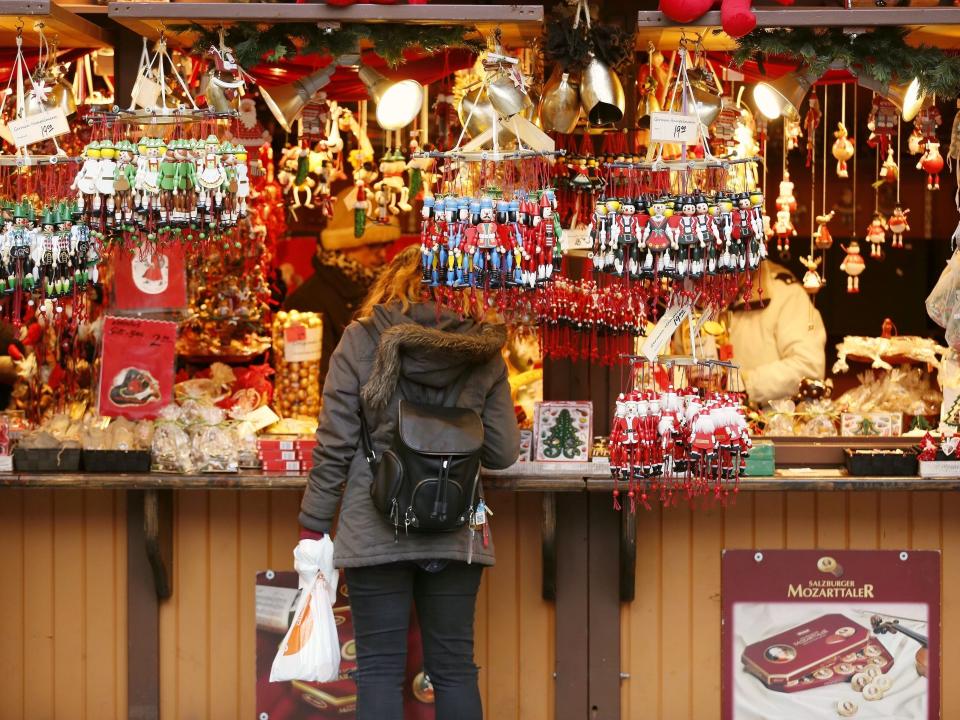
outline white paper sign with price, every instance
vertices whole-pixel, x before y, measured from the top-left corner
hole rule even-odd
[[[691,312],[692,304],[688,298],[680,302],[674,301],[666,310],[645,340],[641,348],[641,354],[650,362],[655,362],[658,357],[669,342],[676,331]]]
[[[651,117],[651,140],[655,142],[682,143],[688,143],[692,144],[698,142],[699,136],[699,123],[696,115],[668,112],[652,112]]]
[[[320,359],[322,351],[322,330],[318,327],[307,327],[303,325],[293,325],[284,330],[285,335],[284,360],[291,363],[315,361]]]
[[[31,115],[24,118],[10,121],[8,127],[15,145],[20,148],[57,137],[70,132],[69,124],[62,109],[55,108],[41,113]]]

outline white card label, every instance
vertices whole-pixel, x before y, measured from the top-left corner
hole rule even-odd
[[[151,78],[141,75],[136,81],[132,94],[133,105],[145,109],[155,108],[162,92],[159,84]]]
[[[33,114],[24,118],[10,121],[8,127],[13,139],[14,145],[18,147],[25,147],[32,144],[51,139],[70,132],[69,124],[63,110],[58,107],[41,113]]]
[[[669,342],[673,335],[683,322],[691,314],[691,303],[687,300],[682,305],[674,303],[666,310],[644,342],[640,352],[649,362],[654,362]]]
[[[284,358],[286,362],[303,362],[320,360],[322,345],[322,329],[318,327],[309,327],[302,325],[295,325],[285,329],[285,337]]]
[[[566,253],[575,250],[590,250],[594,247],[590,234],[589,228],[579,228],[577,229],[566,229],[562,230],[560,241],[562,250]]]
[[[652,112],[651,117],[651,139],[656,142],[683,143],[696,143],[698,139],[698,121],[696,115],[668,112]]]

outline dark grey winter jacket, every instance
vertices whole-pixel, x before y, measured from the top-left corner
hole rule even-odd
[[[369,495],[372,473],[361,451],[359,409],[362,400],[378,457],[391,444],[401,395],[412,402],[449,404],[476,410],[482,418],[485,436],[481,462],[485,468],[498,469],[512,465],[519,455],[519,435],[505,367],[500,351],[506,339],[503,326],[465,320],[446,310],[438,313],[434,303],[413,304],[405,315],[398,304],[376,307],[371,321],[350,323],[331,358],[325,383],[313,465],[301,506],[300,524],[314,531],[330,532],[339,505],[340,511],[335,541],[335,563],[339,567],[364,566],[396,561],[433,559],[466,560],[471,536],[467,528],[451,533],[427,534],[401,534],[397,542],[392,527],[376,510]],[[480,564],[493,565],[493,542],[486,549],[476,540],[471,559]],[[465,370],[470,375],[456,399],[449,397],[455,382]]]

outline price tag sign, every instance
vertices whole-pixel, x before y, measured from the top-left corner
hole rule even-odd
[[[320,360],[322,348],[322,327],[307,327],[303,325],[293,325],[284,330],[285,345],[284,350],[284,358],[286,362],[303,362]]]
[[[690,315],[692,307],[688,299],[681,304],[672,303],[659,320],[644,342],[640,352],[649,362],[654,362],[682,323]]]
[[[133,104],[139,107],[146,109],[156,107],[161,94],[161,87],[157,82],[147,76],[141,75],[136,82],[132,94]]]
[[[578,250],[590,250],[594,247],[588,228],[578,228],[576,229],[564,229],[561,234],[560,241],[563,252],[567,253]]]
[[[683,143],[696,143],[698,139],[698,118],[694,115],[670,112],[652,112],[651,117],[651,140],[658,142]]]
[[[58,107],[50,110],[8,122],[8,126],[14,145],[20,148],[46,140],[51,139],[70,132],[69,124],[63,110]]]

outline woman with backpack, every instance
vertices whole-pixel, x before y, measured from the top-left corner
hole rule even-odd
[[[314,461],[300,510],[301,538],[316,538],[331,532],[338,509],[334,563],[345,570],[357,646],[357,720],[401,720],[410,606],[416,605],[423,642],[425,669],[434,687],[437,720],[475,720],[483,718],[473,648],[474,609],[483,567],[494,564],[493,546],[478,468],[500,469],[511,466],[519,456],[519,433],[501,351],[506,339],[505,327],[462,316],[421,299],[423,293],[420,248],[411,247],[399,253],[374,284],[355,321],[349,325],[331,357],[324,388]]]

